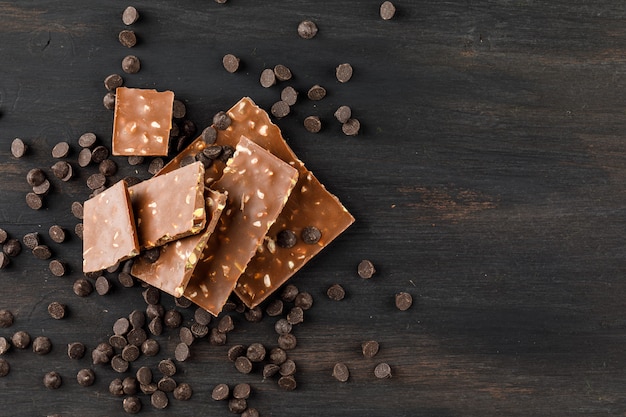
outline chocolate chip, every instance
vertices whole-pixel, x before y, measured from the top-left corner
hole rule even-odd
[[[73,202],[71,205],[71,211],[72,215],[78,219],[83,219],[83,205],[79,202]]]
[[[287,284],[283,289],[281,293],[281,297],[283,301],[288,302],[293,302],[298,294],[299,292],[298,288],[295,285],[291,284]]]
[[[169,402],[168,398],[166,393],[160,390],[158,390],[151,394],[151,403],[154,408],[159,409],[164,409],[168,406]]]
[[[147,335],[145,331],[141,328],[134,328],[128,332],[127,337],[128,343],[139,347],[147,339]]]
[[[302,310],[307,310],[311,308],[313,304],[313,298],[311,294],[307,292],[300,292],[296,297],[294,301],[295,306],[298,307],[302,308]]]
[[[256,307],[248,309],[245,311],[244,316],[248,322],[259,322],[261,321],[263,317],[263,313],[262,309],[258,306],[256,306]]]
[[[305,118],[303,123],[305,128],[308,132],[314,133],[318,133],[321,130],[322,126],[321,120],[318,116],[312,115]]]
[[[397,308],[401,311],[405,311],[409,309],[412,305],[413,302],[411,294],[410,294],[406,292],[400,292],[395,295],[395,304]]]
[[[9,239],[4,243],[3,248],[3,252],[7,255],[13,257],[14,257],[20,254],[22,249],[21,244],[18,239]]]
[[[226,333],[222,332],[219,331],[218,328],[212,328],[210,332],[209,341],[210,344],[214,346],[218,346],[225,345],[227,340],[227,336]]]
[[[269,357],[269,361],[273,364],[280,365],[286,361],[287,359],[287,354],[285,350],[279,347],[275,347],[270,350]]]
[[[148,339],[142,343],[141,348],[141,352],[145,355],[150,357],[155,356],[159,353],[160,347],[159,343],[154,339]]]
[[[95,190],[105,185],[106,181],[106,177],[101,173],[97,173],[90,175],[87,180],[87,185],[91,190]]]
[[[288,115],[290,113],[290,109],[289,105],[285,102],[281,100],[276,102],[271,106],[271,112],[273,116],[279,119],[284,117]]]
[[[0,228],[0,244],[2,244],[6,242],[8,238],[8,234],[5,230]]]
[[[133,395],[137,393],[137,383],[136,378],[132,377],[126,377],[122,382],[123,393],[127,395]]]
[[[292,248],[297,242],[297,238],[295,233],[291,230],[285,229],[277,233],[276,238],[276,243],[279,247],[286,248]]]
[[[44,355],[50,352],[52,348],[52,344],[49,338],[45,336],[37,336],[33,341],[32,346],[33,352],[40,355]]]
[[[239,68],[240,64],[240,59],[234,55],[232,54],[227,54],[223,56],[222,62],[223,66],[227,72],[231,73],[235,73]]]
[[[262,374],[263,378],[270,378],[278,373],[280,369],[280,366],[272,363],[269,363],[263,366]]]
[[[149,320],[151,320],[155,318],[156,317],[161,317],[161,318],[165,315],[165,311],[164,307],[160,304],[148,304],[146,310],[146,315]]]
[[[54,319],[59,320],[65,317],[66,313],[66,307],[65,305],[55,301],[49,304],[47,309],[50,316]]]
[[[292,87],[290,86],[286,86],[281,92],[281,100],[288,104],[289,106],[293,106],[297,101],[298,96],[298,92]]]
[[[78,371],[77,376],[76,378],[79,385],[84,386],[92,386],[95,381],[95,374],[93,370],[86,368],[85,368]]]
[[[126,25],[131,25],[137,21],[139,17],[139,14],[135,7],[131,6],[129,6],[123,11],[122,18],[122,22]]]
[[[229,398],[230,394],[230,389],[227,384],[221,383],[219,384],[218,384],[213,388],[211,396],[213,400],[220,401],[225,400]]]
[[[26,194],[25,200],[28,207],[34,210],[38,210],[42,208],[43,206],[43,201],[42,197],[32,192]]]
[[[396,9],[394,5],[391,1],[385,1],[381,4],[380,9],[380,17],[384,20],[389,20],[393,18],[396,12]]]
[[[327,293],[328,298],[334,301],[339,301],[344,299],[345,297],[345,291],[343,287],[339,284],[333,284],[328,288]]]
[[[191,300],[185,297],[176,297],[174,300],[177,307],[185,309],[190,308],[193,303]]]
[[[129,362],[133,362],[138,359],[141,352],[140,351],[139,347],[136,346],[132,344],[127,344],[129,345],[124,346],[121,353],[121,357],[125,360]]]
[[[321,232],[317,227],[313,226],[309,226],[304,228],[301,232],[301,238],[305,244],[317,244],[319,241],[321,237]]]
[[[228,145],[224,145],[223,147],[222,145],[222,152],[219,159],[223,162],[226,163],[234,154],[235,150],[232,146]]]
[[[13,346],[14,346],[19,349],[25,349],[29,346],[31,342],[31,338],[29,334],[27,332],[23,331],[16,331],[18,332],[14,333],[11,339]]]
[[[133,310],[129,315],[128,319],[130,324],[132,328],[140,328],[144,326],[146,321],[146,319],[145,315],[142,311],[138,310]]]
[[[304,320],[304,315],[303,308],[299,306],[296,306],[291,309],[287,315],[286,319],[288,323],[292,325],[296,325],[302,323]]]
[[[248,346],[246,353],[246,357],[252,362],[260,362],[265,359],[266,351],[265,347],[260,343],[253,343]]]
[[[281,349],[286,350],[290,350],[294,349],[297,345],[297,340],[295,336],[291,333],[287,334],[279,335],[278,340],[278,345]]]
[[[348,82],[351,78],[353,74],[353,70],[352,66],[348,63],[344,63],[339,65],[336,67],[336,77],[339,82],[343,83]]]
[[[50,237],[54,242],[58,243],[62,243],[65,241],[66,235],[66,234],[63,228],[57,225],[52,225],[49,229],[48,233]]]
[[[123,271],[118,274],[118,280],[123,287],[128,288],[133,287],[134,285],[134,280],[132,276],[128,273]]]
[[[165,163],[163,159],[159,157],[160,158],[154,158],[150,163],[148,168],[148,172],[153,175],[157,174],[163,167]]]
[[[110,153],[108,149],[104,145],[100,145],[93,149],[93,150],[91,154],[91,159],[95,164],[99,164],[103,161],[108,158]]]
[[[314,101],[318,101],[322,99],[326,96],[326,89],[323,87],[319,85],[314,85],[308,90],[307,95],[309,99]]]
[[[0,309],[0,328],[7,328],[12,326],[14,322],[14,317],[11,311],[10,311],[6,309]]]
[[[142,366],[137,370],[136,374],[136,378],[139,383],[142,384],[146,385],[151,383],[152,381],[152,373],[151,369],[147,366]]]
[[[259,417],[260,415],[259,411],[255,408],[249,407],[247,409],[242,412],[241,417]]]
[[[345,135],[350,136],[355,136],[359,134],[360,128],[360,123],[357,119],[353,118],[352,118],[348,120],[342,125],[342,130]]]
[[[252,370],[252,363],[248,357],[244,356],[240,356],[236,358],[235,363],[235,368],[240,372],[244,374],[249,374]]]
[[[0,377],[4,377],[8,375],[10,371],[10,365],[8,361],[2,358],[0,358]]]
[[[36,168],[35,168],[28,171],[26,178],[27,183],[31,186],[37,186],[43,184],[46,179],[46,176],[42,169]]]
[[[0,252],[0,269],[6,268],[10,262],[9,256],[4,253],[5,252]]]
[[[0,355],[4,355],[6,353],[10,350],[11,345],[8,339],[7,338],[2,336],[1,338],[0,336]]]
[[[288,359],[280,365],[279,373],[283,376],[295,375],[296,371],[296,365],[294,361],[290,359]]]
[[[221,112],[216,113],[213,118],[213,124],[216,130],[225,130],[230,126],[232,121],[229,115],[223,111],[219,111]]]
[[[197,307],[194,313],[194,320],[198,323],[202,325],[206,325],[210,324],[212,317],[210,313],[204,309],[200,307]]]
[[[178,386],[174,389],[173,393],[173,397],[177,400],[182,401],[186,401],[190,399],[193,393],[193,391],[191,387],[188,383],[182,383],[178,384]]]
[[[244,345],[238,344],[237,344],[228,349],[227,354],[228,361],[235,362],[238,357],[245,355],[247,349]]]
[[[214,160],[219,158],[223,151],[223,147],[219,145],[211,145],[202,150],[201,154],[206,158],[210,160]]]
[[[118,39],[122,46],[124,46],[130,48],[136,45],[137,42],[137,38],[133,30],[123,30],[118,34]]]
[[[367,358],[372,358],[378,353],[379,349],[379,344],[377,341],[371,340],[370,341],[366,341],[362,343],[361,347],[363,356]]]
[[[273,71],[277,80],[280,81],[286,81],[291,79],[292,78],[292,74],[290,69],[284,65],[280,64],[279,64],[274,67]]]
[[[313,22],[309,20],[305,20],[300,23],[297,30],[300,37],[304,39],[311,39],[315,37],[318,31],[317,25]]]
[[[46,373],[43,378],[43,383],[46,388],[51,389],[58,389],[62,384],[62,379],[60,374],[54,371],[53,371]]]
[[[42,260],[49,259],[52,255],[51,251],[48,246],[44,245],[39,245],[34,248],[33,248],[32,252],[35,257]]]
[[[111,361],[111,368],[115,371],[119,373],[124,373],[128,370],[129,366],[129,362],[124,359],[121,355],[122,354],[119,354],[112,357],[110,363]]]
[[[166,311],[163,319],[164,323],[165,326],[171,329],[174,329],[180,327],[182,323],[182,316],[180,312],[176,310],[170,310]]]
[[[292,330],[292,324],[286,319],[284,318],[280,318],[282,319],[277,320],[275,324],[274,328],[277,334],[282,335],[290,333]]]
[[[232,317],[229,315],[224,315],[219,321],[217,327],[218,331],[222,333],[227,333],[233,330],[234,330],[234,323]]]
[[[297,386],[297,384],[294,376],[292,375],[288,375],[290,376],[282,376],[278,381],[278,386],[283,389],[288,391],[295,390]]]
[[[73,285],[73,290],[76,295],[80,297],[85,297],[90,295],[93,291],[93,286],[90,281],[87,280],[87,279],[81,278],[75,281]]]
[[[55,158],[64,158],[68,155],[70,148],[68,143],[63,141],[58,143],[53,147],[52,152],[52,156]]]
[[[104,85],[107,90],[113,92],[119,87],[123,86],[123,79],[121,75],[117,74],[111,74],[104,79]],[[92,133],[89,134],[90,138],[81,142],[82,135],[79,139],[79,145],[83,147],[91,147],[95,142],[96,136]]]
[[[141,401],[138,397],[134,396],[128,396],[130,397],[126,397],[123,401],[123,408],[126,413],[132,414],[136,414],[140,412],[142,407],[142,405]]]
[[[115,107],[115,94],[111,92],[107,92],[103,97],[103,101],[102,99],[103,105],[104,107],[109,110],[113,110]]]
[[[127,160],[128,164],[132,166],[136,166],[142,164],[144,161],[144,157],[139,155],[130,155],[132,156],[128,156]]]
[[[332,375],[334,378],[341,382],[346,382],[349,378],[349,370],[347,366],[343,363],[339,362],[334,365]]]
[[[279,315],[282,314],[283,310],[283,304],[282,300],[278,299],[274,299],[269,302],[266,308],[266,314],[271,317],[274,317]]]
[[[64,161],[57,161],[51,168],[54,176],[59,179],[67,179],[71,178],[72,171],[71,166],[68,162]]]
[[[20,158],[24,156],[27,150],[27,145],[20,138],[16,138],[12,141],[11,146],[11,151],[12,155],[16,158]]]
[[[182,362],[186,361],[190,356],[190,351],[189,346],[188,346],[184,343],[180,343],[176,346],[175,350],[175,354],[174,355],[177,361]]]
[[[139,72],[141,65],[139,58],[133,55],[129,55],[125,57],[124,57],[121,65],[122,69],[125,73],[132,74]]]
[[[31,232],[24,235],[22,239],[23,244],[28,248],[32,250],[33,249],[40,244],[40,238],[39,233],[35,232]]]
[[[38,195],[47,195],[51,187],[51,183],[46,179],[44,182],[39,185],[35,186],[32,187],[34,193]]]
[[[179,338],[181,342],[186,344],[186,345],[190,346],[194,343],[195,337],[190,328],[184,326],[180,328],[179,333]]]
[[[228,407],[230,412],[233,413],[240,414],[247,409],[247,400],[243,399],[231,398],[228,403]]]
[[[79,152],[77,160],[79,166],[84,168],[85,167],[86,167],[91,163],[92,159],[92,151],[88,148],[84,148],[79,151]]]
[[[175,363],[170,359],[164,359],[159,362],[158,366],[157,366],[159,370],[164,376],[168,376],[170,377],[176,374],[177,369]]]
[[[98,167],[99,168],[99,172],[106,177],[108,177],[112,176],[116,174],[118,170],[118,167],[116,162],[108,158],[102,161],[101,161]]]
[[[233,389],[233,393],[232,394],[234,398],[241,399],[248,399],[251,393],[251,388],[249,384],[247,383],[240,383],[236,385],[235,385]]]
[[[335,111],[334,116],[339,122],[343,124],[347,122],[351,117],[352,112],[350,107],[345,105],[342,105]]]
[[[109,393],[116,396],[120,396],[124,395],[122,381],[120,378],[116,378],[110,382],[109,387]]]
[[[175,389],[177,384],[175,380],[169,376],[164,376],[158,381],[157,385],[159,390],[161,390],[165,392],[171,392]]]
[[[128,346],[128,342],[125,337],[126,336],[120,335],[114,335],[116,334],[109,336],[108,342],[111,346],[117,349],[122,349],[127,346]]]
[[[149,287],[145,289],[142,293],[144,300],[147,304],[151,304],[154,305],[159,303],[160,301],[160,297],[161,293],[159,289],[155,287],[149,286]],[[159,249],[157,249],[158,253]]]
[[[209,330],[208,326],[199,324],[200,323],[193,323],[190,329],[195,338],[202,338],[208,335],[209,331]]]
[[[375,367],[374,371],[374,375],[378,378],[380,379],[389,378],[393,375],[391,373],[391,368],[389,364],[382,362],[384,363],[380,363]]]
[[[204,141],[207,145],[210,145],[215,143],[217,138],[217,133],[216,129],[212,126],[208,126],[210,127],[205,128],[201,134],[201,136]]]
[[[273,70],[265,68],[261,73],[260,78],[260,83],[262,87],[267,88],[268,88],[276,84],[276,76]]]
[[[95,288],[97,293],[102,296],[107,294],[111,291],[112,287],[112,285],[108,278],[104,276],[99,276],[96,280],[95,284]]]
[[[79,359],[83,358],[86,351],[86,348],[84,344],[80,342],[73,342],[68,344],[67,350],[67,354],[70,359]]]

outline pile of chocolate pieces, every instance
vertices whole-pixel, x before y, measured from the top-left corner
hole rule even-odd
[[[337,198],[325,188],[294,154],[269,116],[249,98],[244,97],[225,114],[231,119],[226,129],[215,129],[212,135],[200,135],[151,178],[129,187],[123,179],[84,203],[83,268],[84,273],[99,271],[134,257],[131,275],[175,297],[185,297],[217,317],[233,291],[250,308],[254,308],[280,287],[313,257],[353,223],[354,219]],[[174,97],[173,92],[119,87],[116,94],[112,147],[113,155],[167,156]],[[227,157],[217,155],[225,149],[232,150]]]

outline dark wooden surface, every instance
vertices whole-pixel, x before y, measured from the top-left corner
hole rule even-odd
[[[102,106],[104,76],[119,71],[121,58],[132,52],[144,63],[139,74],[125,76],[127,86],[171,89],[186,102],[190,118],[203,128],[215,114],[248,95],[266,110],[279,96],[280,86],[264,90],[257,80],[262,69],[282,62],[296,75],[290,83],[302,92],[319,82],[330,94],[317,104],[302,99],[279,125],[296,153],[358,219],[354,225],[291,280],[315,296],[315,305],[295,332],[300,345],[290,355],[298,365],[298,390],[286,393],[257,373],[241,375],[224,356],[229,345],[259,341],[270,347],[276,345],[272,318],[255,325],[235,314],[237,328],[222,348],[200,341],[192,347],[193,360],[181,365],[177,380],[191,383],[195,392],[191,402],[172,402],[166,411],[154,411],[145,395],[143,415],[231,415],[226,406],[209,398],[214,384],[249,382],[255,391],[249,403],[265,416],[562,416],[622,416],[626,411],[625,237],[626,115],[624,108],[626,29],[626,4],[619,1],[396,1],[398,16],[388,23],[378,18],[379,1],[271,1],[233,0],[222,6],[210,0],[142,1],[134,3],[143,17],[133,27],[141,42],[129,51],[116,42],[126,1],[26,1],[0,2],[0,226],[16,238],[37,230],[73,271],[61,279],[50,274],[45,263],[24,252],[0,273],[0,306],[16,313],[15,326],[0,331],[2,337],[19,330],[50,337],[55,347],[48,356],[13,350],[5,356],[13,368],[9,376],[0,379],[0,416],[103,416],[122,415],[121,400],[107,393],[108,382],[118,375],[106,367],[96,365],[97,381],[92,388],[79,387],[74,378],[78,369],[91,366],[89,359],[69,361],[64,345],[80,340],[90,348],[109,337],[114,320],[144,306],[139,287],[124,290],[118,284],[111,295],[79,298],[72,293],[72,282],[80,276],[81,242],[74,236],[62,245],[51,243],[45,233],[53,223],[74,229],[69,203],[88,198],[85,178],[97,168],[82,169],[71,183],[55,182],[45,210],[31,211],[24,202],[28,169],[52,166],[51,147],[63,139],[73,144],[69,161],[76,161],[79,134],[93,130],[104,145],[109,143],[113,114]],[[358,137],[345,137],[331,114],[341,104],[350,105],[364,127]],[[297,23],[306,17],[319,23],[317,38],[307,41],[297,38]],[[225,52],[240,56],[245,66],[237,74],[226,74],[220,63]],[[408,312],[396,311],[392,298],[397,291],[410,291],[416,303]],[[349,61],[356,71],[350,83],[340,85],[334,78],[335,65]],[[51,300],[68,304],[69,318],[54,322],[45,311]],[[374,279],[357,278],[356,264],[367,257],[380,269]],[[16,136],[31,145],[28,156],[18,161],[10,156],[9,145]],[[306,133],[301,122],[309,114],[320,114],[325,126],[318,135]],[[359,346],[366,339],[378,339],[382,348],[376,359],[363,359]],[[42,375],[56,369],[65,380],[56,392],[42,387]],[[323,293],[336,281],[346,287],[347,299],[332,303]],[[332,366],[342,360],[352,371],[348,384],[331,378]],[[172,356],[177,334],[171,331],[158,338],[163,348],[158,358]],[[384,360],[393,367],[393,379],[374,379],[373,367]],[[147,177],[146,165],[133,168],[120,159],[121,174]],[[143,359],[132,366],[153,365],[157,359]],[[163,304],[170,309],[174,301],[164,296]]]

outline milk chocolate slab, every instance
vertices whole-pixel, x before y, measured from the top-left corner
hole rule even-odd
[[[236,151],[223,170],[222,176],[212,184],[212,189],[226,193],[228,197],[227,206],[220,218],[215,233],[211,236],[200,260],[183,294],[195,303],[214,315],[218,315],[234,287],[241,274],[263,240],[268,230],[283,208],[298,178],[298,171],[244,136],[235,146]]]
[[[185,288],[198,262],[210,236],[213,232],[226,203],[226,195],[212,190],[205,190],[206,200],[206,209],[208,220],[206,228],[199,234],[186,237],[176,241],[168,243],[160,247],[160,256],[156,261],[151,263],[142,257],[138,257],[133,263],[131,274],[145,282],[170,294],[177,298],[182,296]]]
[[[85,202],[83,208],[83,272],[90,272],[99,271],[139,254],[139,245],[130,197],[124,181],[119,182]]]
[[[206,225],[206,214],[204,196],[204,168],[201,162],[197,162],[167,173],[166,175],[154,177],[130,187],[129,192],[136,220],[139,242],[142,249],[147,249],[162,245],[168,242],[199,233]]]
[[[129,156],[133,155],[146,156],[166,156],[168,152],[169,133],[171,128],[174,96],[173,92],[169,91],[159,92],[152,89],[145,89],[118,87],[116,93],[112,142],[112,151],[113,155]]]

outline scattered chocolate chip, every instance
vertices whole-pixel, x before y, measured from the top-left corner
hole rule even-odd
[[[296,297],[294,301],[295,306],[298,307],[302,308],[302,310],[307,310],[311,308],[313,304],[313,298],[311,294],[307,292],[300,292]]]
[[[143,156],[137,155],[130,155],[132,156],[128,156],[127,161],[130,166],[135,166],[139,165],[143,163],[145,158]]]
[[[252,362],[260,362],[264,360],[266,355],[266,350],[264,346],[260,343],[253,343],[248,346],[246,353],[246,357]]]
[[[133,328],[128,332],[127,337],[128,343],[139,347],[147,339],[147,335],[145,331],[141,328]]]
[[[43,206],[43,200],[41,196],[36,194],[32,192],[28,192],[30,193],[27,193],[25,198],[27,206],[32,209],[34,210],[38,210],[42,208]]]
[[[38,168],[35,168],[28,171],[26,178],[27,183],[31,186],[37,186],[43,184],[46,179],[46,175],[45,175],[44,171]]]
[[[397,308],[401,311],[405,311],[409,309],[412,305],[413,302],[411,294],[410,294],[406,292],[400,292],[395,295],[395,304]]]
[[[146,315],[149,320],[151,320],[155,318],[156,317],[160,317],[162,318],[165,314],[165,308],[160,304],[148,304],[146,310]]]
[[[194,343],[195,337],[190,328],[184,326],[180,328],[179,333],[179,338],[181,342],[186,344],[186,345],[190,346]]]
[[[232,54],[227,54],[223,56],[222,62],[223,66],[227,72],[231,73],[235,73],[239,68],[240,64],[240,59],[234,55]]]
[[[110,153],[108,149],[104,145],[100,145],[96,147],[92,150],[91,157],[91,161],[96,164],[100,164],[103,161],[108,158]]]
[[[55,372],[56,371],[53,371],[46,373],[43,378],[43,383],[46,388],[51,389],[58,389],[62,384],[62,379],[59,373]]]
[[[156,390],[151,396],[151,403],[154,408],[159,409],[164,409],[168,406],[169,402],[168,398],[166,393],[160,390]]]
[[[339,82],[344,83],[348,82],[351,78],[353,74],[353,70],[352,66],[348,63],[344,63],[339,65],[336,67],[336,77]]]
[[[281,297],[284,302],[293,302],[298,294],[299,292],[298,288],[295,285],[291,284],[286,284],[281,293]]]
[[[6,268],[10,262],[9,256],[4,253],[5,252],[0,252],[0,269]]]
[[[152,377],[153,377],[151,369],[147,366],[142,366],[137,370],[136,374],[136,378],[139,383],[142,384],[146,385],[152,382]]]
[[[167,328],[174,329],[180,327],[182,323],[183,318],[180,312],[176,310],[169,310],[167,311],[166,311],[163,318],[164,324]]]
[[[190,399],[193,393],[193,391],[191,387],[188,383],[182,383],[178,384],[178,386],[174,389],[173,393],[173,397],[177,400],[182,401],[186,401]]]
[[[118,280],[123,287],[128,288],[133,287],[134,285],[134,280],[132,276],[127,272],[121,271],[118,275]]]
[[[396,9],[394,5],[391,1],[385,1],[381,4],[380,9],[380,17],[384,20],[389,20],[393,18],[396,12]]]
[[[247,321],[252,322],[259,322],[261,321],[263,317],[263,313],[262,309],[258,306],[256,306],[256,307],[248,309],[244,312],[244,316]]]
[[[91,163],[92,159],[92,153],[91,149],[87,148],[82,148],[79,152],[77,160],[79,166],[83,168],[88,166]]]
[[[234,323],[232,317],[229,315],[224,315],[219,321],[217,327],[218,331],[222,333],[227,333],[233,330],[234,330]]]
[[[141,66],[139,58],[133,55],[129,55],[125,57],[124,57],[122,61],[122,66],[121,64],[122,69],[125,73],[132,74],[138,73],[141,67]]]
[[[131,6],[129,6],[123,11],[122,18],[122,22],[126,25],[131,25],[137,21],[139,17],[139,14],[135,7]]]
[[[90,281],[87,280],[87,279],[81,278],[75,281],[73,285],[73,290],[76,295],[80,297],[85,297],[90,295],[93,291],[93,286]]]
[[[123,401],[123,408],[126,413],[132,414],[136,414],[140,412],[142,407],[142,404],[140,399],[136,396],[128,396],[130,397],[126,397]]]
[[[59,179],[63,179],[69,177],[67,176],[71,174],[71,166],[68,162],[64,161],[57,161],[51,168],[52,171],[54,176]]]
[[[159,390],[161,390],[165,392],[171,392],[176,388],[177,384],[175,380],[169,376],[164,376],[158,381],[157,385]]]
[[[275,324],[274,328],[277,334],[282,335],[290,333],[292,330],[292,324],[286,319],[284,318],[280,318],[282,319],[277,320]]]
[[[309,20],[305,20],[300,23],[297,30],[299,36],[304,39],[311,39],[316,36],[318,30],[317,25],[313,22]]]
[[[217,113],[216,113],[213,118],[213,124],[216,130],[225,130],[231,125],[232,121],[230,117],[226,112],[222,111],[221,111]]]
[[[228,408],[231,413],[240,414],[247,409],[247,400],[243,399],[231,398],[228,403]]]
[[[40,244],[40,238],[39,233],[35,232],[31,232],[24,235],[22,239],[23,244],[28,248],[32,250],[33,249]]]
[[[51,183],[46,179],[44,182],[39,185],[35,186],[34,185],[32,189],[34,193],[38,195],[47,195],[51,187]]]
[[[295,390],[297,386],[297,384],[294,376],[292,375],[288,375],[290,376],[283,376],[279,378],[278,382],[278,386],[283,389],[288,391]]]
[[[232,396],[237,399],[248,399],[251,393],[251,386],[247,383],[240,383],[236,385],[233,388]]]
[[[64,158],[68,155],[70,148],[68,143],[63,141],[58,143],[53,147],[52,152],[52,156],[55,158]]]
[[[153,175],[157,174],[163,167],[165,164],[164,160],[162,158],[158,157],[159,158],[154,158],[150,163],[148,168],[148,172]]]
[[[328,298],[334,301],[339,301],[344,299],[345,297],[345,291],[343,287],[339,284],[333,284],[328,288],[327,293]]]
[[[49,304],[47,309],[50,316],[54,319],[59,320],[65,317],[66,313],[66,307],[65,305],[55,301]]]
[[[208,326],[199,324],[200,323],[193,323],[190,329],[195,338],[202,338],[208,335],[209,331],[209,330]]]
[[[296,367],[297,368],[295,363],[292,359],[288,359],[280,365],[279,373],[283,376],[295,375],[296,371]]]
[[[350,136],[357,136],[360,130],[360,123],[357,119],[353,118],[351,118],[345,122],[342,126],[342,130],[345,135]]]
[[[235,362],[237,358],[246,354],[246,352],[247,348],[243,345],[239,344],[237,344],[228,349],[227,354],[228,361]]]
[[[20,138],[16,138],[12,141],[11,146],[11,151],[12,155],[16,158],[20,158],[23,157],[27,150],[27,145]]]
[[[389,364],[382,362],[384,363],[380,363],[375,367],[374,371],[374,375],[378,378],[380,379],[389,378],[393,375],[391,373],[391,368]]]
[[[194,320],[198,323],[202,325],[207,325],[211,323],[212,317],[210,313],[204,309],[200,307],[197,307],[194,313]]]
[[[118,170],[118,167],[116,162],[108,158],[102,161],[101,161],[98,167],[99,168],[99,172],[106,177],[108,177],[112,176],[116,174]]]
[[[279,347],[276,347],[271,349],[269,355],[269,359],[272,364],[280,365],[286,361],[287,359],[287,354],[285,350]]]
[[[11,341],[13,345],[14,346],[19,349],[25,349],[29,346],[31,342],[31,338],[29,334],[25,331],[18,331],[12,335]]]
[[[284,307],[282,300],[278,299],[274,299],[269,302],[266,308],[266,314],[271,317],[274,317],[282,314],[283,310],[283,305]]]
[[[113,348],[110,344],[106,343],[101,343],[94,349],[93,349],[91,353],[92,357],[92,362],[94,365],[101,364],[109,363],[114,354]]]
[[[136,45],[137,41],[137,38],[134,31],[130,30],[123,30],[118,34],[118,39],[122,46],[124,46],[130,48]]]
[[[218,384],[213,388],[211,396],[213,400],[220,401],[228,399],[230,395],[230,389],[228,385],[223,383],[219,383],[221,384]]]
[[[189,346],[188,346],[184,343],[180,343],[176,346],[175,350],[175,354],[174,355],[177,361],[182,362],[186,361],[190,356],[190,351]]]
[[[265,364],[262,371],[262,375],[264,379],[270,378],[278,373],[280,369],[280,366],[276,364],[270,363],[266,364]]]
[[[142,343],[141,348],[141,352],[145,355],[150,357],[155,356],[159,353],[160,347],[159,343],[154,339],[148,339]]]
[[[284,248],[292,248],[297,242],[297,238],[295,233],[291,230],[285,229],[277,233],[276,238],[276,243],[279,247]]]
[[[101,173],[97,173],[90,175],[87,180],[87,185],[91,190],[95,190],[105,185],[106,181],[106,176]]]
[[[290,106],[285,102],[281,100],[276,102],[271,106],[271,112],[273,116],[279,119],[284,117],[288,115],[290,112]]]
[[[115,107],[115,94],[111,92],[107,92],[103,97],[102,101],[105,108],[109,110],[113,110]]]
[[[8,238],[8,234],[5,230],[0,228],[0,244],[2,244],[6,242]]]
[[[276,84],[276,76],[273,70],[265,68],[261,73],[260,78],[260,83],[262,87],[267,88],[268,88]]]
[[[223,162],[225,163],[234,155],[235,149],[231,146],[227,145],[223,145],[225,146],[222,146],[222,152],[219,159]]]
[[[293,106],[297,101],[298,96],[298,92],[292,87],[290,86],[286,86],[281,92],[281,100],[288,104],[289,106]]]
[[[52,344],[49,338],[45,336],[37,336],[33,341],[32,346],[33,352],[40,355],[44,355],[50,352],[52,348]]]
[[[44,245],[39,245],[34,248],[33,248],[32,252],[35,257],[39,259],[45,260],[50,258],[52,255],[51,251],[48,246]]]
[[[88,368],[84,368],[80,370],[79,370],[76,378],[79,385],[87,387],[88,386],[92,386],[95,381],[95,375],[94,371]]]
[[[57,225],[52,225],[49,229],[48,233],[50,237],[54,242],[58,243],[62,243],[65,241],[66,235],[66,234],[63,228]]]
[[[286,319],[288,323],[292,325],[296,325],[302,323],[304,320],[304,315],[303,308],[299,306],[294,306],[289,312],[287,315]]]
[[[109,387],[109,393],[115,396],[124,396],[122,381],[120,378],[116,378],[110,382]]]
[[[339,122],[343,124],[347,122],[351,117],[352,114],[350,106],[342,105],[335,111],[334,116]]]
[[[129,362],[133,362],[138,359],[140,354],[140,350],[138,346],[131,344],[127,344],[129,345],[124,346],[121,353],[121,357],[125,360]]]
[[[123,382],[122,380],[123,393],[127,395],[133,395],[137,393],[137,383],[136,378],[132,377],[128,377],[124,378]]]
[[[202,138],[207,145],[210,145],[215,143],[217,138],[217,133],[216,129],[212,126],[207,126],[209,127],[205,128],[201,134]]]
[[[3,248],[3,252],[7,255],[11,257],[14,257],[20,254],[22,248],[20,243],[19,240],[15,239],[9,239],[4,243]]]
[[[297,345],[297,340],[295,336],[291,333],[287,334],[279,335],[278,340],[278,345],[281,349],[286,350],[290,350],[294,349]]]
[[[154,305],[159,303],[160,301],[160,296],[161,294],[159,289],[155,287],[151,286],[148,286],[142,293],[144,300],[147,304],[151,304]],[[146,258],[149,259],[148,255]],[[159,251],[157,248],[157,252]],[[153,260],[151,263],[154,262]]]
[[[379,349],[379,344],[377,341],[371,340],[370,341],[366,341],[362,343],[361,347],[363,356],[367,358],[372,358],[378,353]]]
[[[326,96],[326,89],[323,87],[319,85],[315,85],[309,89],[307,93],[308,98],[313,101],[318,101],[322,99]]]
[[[240,356],[236,358],[235,363],[235,368],[240,372],[244,374],[247,374],[251,372],[253,367],[252,363],[248,357],[244,356]]]
[[[99,276],[96,280],[95,284],[95,288],[97,293],[102,296],[107,294],[111,291],[112,287],[112,285],[108,278],[104,276]]]
[[[210,331],[209,339],[209,343],[214,346],[220,346],[225,345],[227,340],[227,336],[226,333],[222,332],[219,331],[218,328],[212,328]]]
[[[104,85],[107,90],[114,93],[117,88],[122,86],[124,82],[122,76],[118,74],[111,74],[104,79]],[[90,139],[81,141],[82,135],[79,139],[79,145],[83,147],[91,147],[95,142],[95,138],[96,138],[94,134],[90,134]]]
[[[341,382],[346,382],[349,378],[349,370],[347,366],[343,363],[339,362],[334,365],[332,375],[334,378]]]
[[[305,128],[308,132],[314,133],[318,133],[321,130],[322,126],[321,120],[318,116],[312,115],[305,118],[303,123]]]
[[[108,342],[110,345],[116,349],[122,349],[127,346],[128,346],[128,342],[125,337],[125,336],[121,335],[117,335],[116,334],[109,336]]]
[[[11,311],[6,309],[0,309],[0,328],[7,328],[12,326],[14,322],[14,317]]]
[[[10,371],[10,365],[8,361],[6,359],[0,358],[0,377],[4,377],[8,375]]]
[[[111,368],[115,371],[119,373],[124,373],[128,370],[129,366],[129,362],[124,359],[121,355],[122,354],[119,354],[112,357],[110,363],[111,361]]]
[[[86,348],[84,344],[80,342],[73,342],[68,344],[67,350],[67,354],[70,359],[79,359],[83,358],[86,351]]]
[[[280,81],[286,81],[291,79],[292,78],[292,74],[290,69],[284,65],[280,64],[279,64],[274,67],[273,71],[277,80]]]
[[[175,305],[180,308],[186,309],[190,307],[193,303],[191,300],[185,297],[178,297],[173,301],[175,301]]]
[[[317,244],[319,241],[321,237],[321,232],[317,227],[313,226],[308,226],[303,229],[301,233],[301,238],[305,244]]]
[[[170,359],[164,359],[159,362],[158,366],[157,366],[159,370],[164,376],[168,376],[170,377],[176,374],[177,368],[175,363]]]
[[[241,417],[259,417],[260,415],[259,411],[255,408],[249,407],[247,409],[242,412]]]

